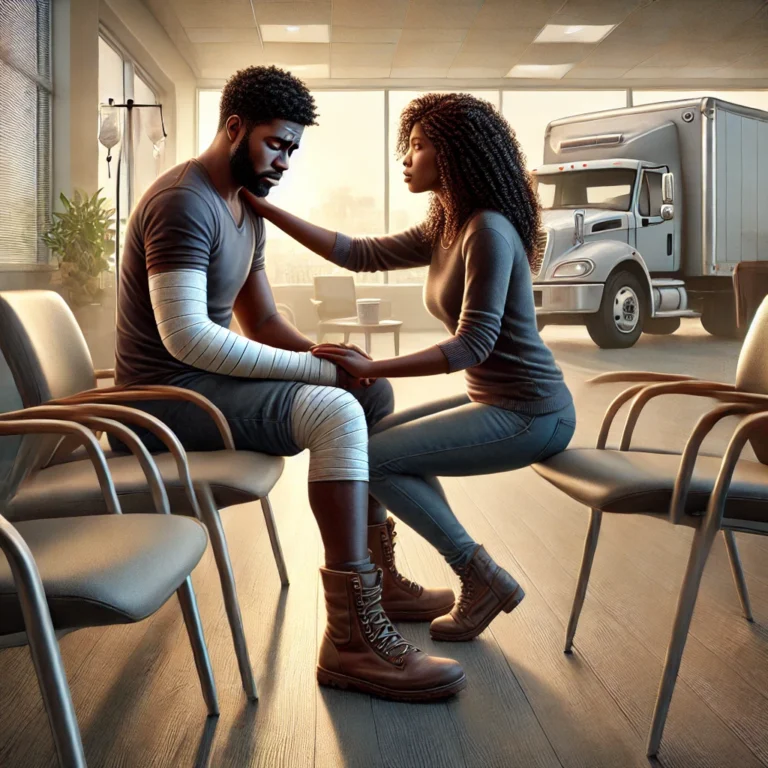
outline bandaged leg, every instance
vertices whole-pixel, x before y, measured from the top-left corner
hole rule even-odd
[[[368,490],[367,431],[363,409],[351,394],[338,388],[315,386],[302,386],[296,391],[291,410],[292,433],[296,446],[310,450],[309,487],[309,499],[324,543],[326,566],[341,571],[366,571],[372,568],[368,554],[366,509]]]
[[[307,385],[299,387],[294,397],[291,412],[291,422],[293,438],[297,446],[310,450],[309,482],[333,481],[368,481],[367,430],[363,409],[351,394],[339,388]]]

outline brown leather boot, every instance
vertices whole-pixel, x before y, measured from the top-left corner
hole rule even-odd
[[[468,641],[479,635],[502,610],[509,613],[523,600],[524,594],[522,587],[503,569],[493,561],[482,546],[478,546],[471,560],[466,566],[455,569],[461,580],[462,590],[459,600],[450,615],[435,619],[431,624],[430,633],[433,639],[447,641]]]
[[[389,618],[394,621],[429,621],[450,612],[455,602],[454,592],[449,589],[427,589],[403,576],[397,569],[394,553],[396,535],[394,518],[389,517],[385,523],[368,526],[368,546],[371,553],[371,561],[383,570],[383,586],[382,605]]]
[[[327,627],[320,647],[317,678],[321,685],[357,690],[384,698],[403,701],[427,701],[447,698],[465,687],[466,679],[462,667],[454,660],[429,656],[406,641],[393,626],[381,606],[382,574],[378,569],[368,573],[342,572],[321,568],[327,608]]]

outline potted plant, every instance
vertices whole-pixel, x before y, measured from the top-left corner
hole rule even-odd
[[[62,283],[67,290],[69,300],[75,307],[100,303],[103,293],[101,275],[110,269],[115,251],[115,231],[113,227],[114,210],[106,207],[106,198],[100,197],[101,189],[90,197],[77,190],[71,200],[62,193],[60,199],[65,211],[53,213],[54,223],[41,239],[57,255]]]

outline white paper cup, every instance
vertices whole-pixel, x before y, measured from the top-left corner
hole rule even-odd
[[[381,300],[377,298],[365,298],[356,300],[358,319],[359,323],[370,325],[379,323],[380,309]]]

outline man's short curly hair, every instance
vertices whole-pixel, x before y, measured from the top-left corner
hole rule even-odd
[[[277,119],[288,120],[305,126],[316,125],[317,114],[315,101],[305,84],[290,73],[274,66],[254,66],[239,71],[229,79],[223,91],[220,106],[220,117],[218,131],[224,127],[228,118],[236,114],[251,125],[265,124]]]

